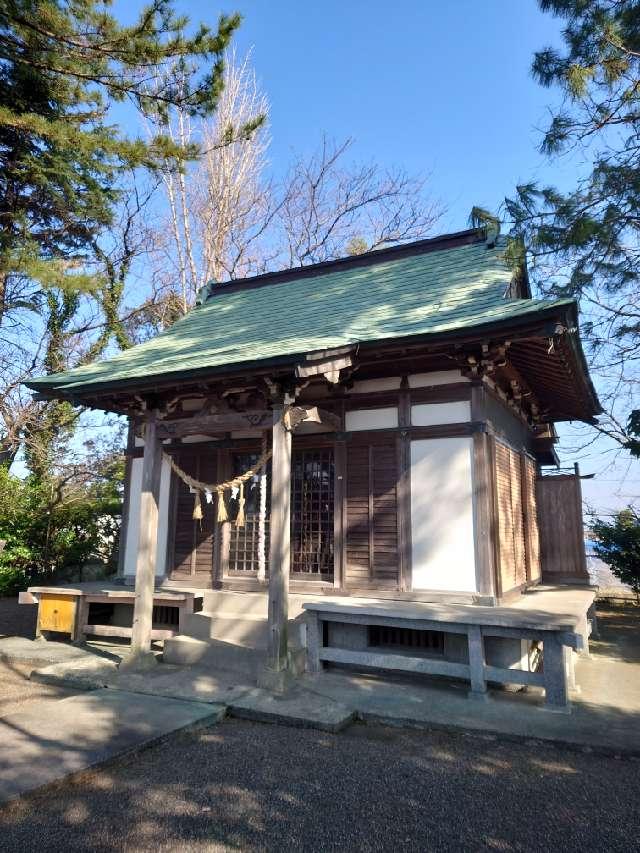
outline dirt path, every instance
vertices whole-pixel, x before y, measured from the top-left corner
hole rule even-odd
[[[68,696],[75,695],[76,691],[44,685],[28,681],[33,665],[7,663],[0,660],[0,717],[5,716],[28,706],[35,700],[46,700],[52,703]],[[33,639],[35,635],[37,612],[36,606],[19,605],[16,598],[0,598],[0,637],[17,636]]]

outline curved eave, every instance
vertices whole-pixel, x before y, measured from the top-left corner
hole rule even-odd
[[[534,313],[492,322],[466,329],[366,342],[359,345],[359,352],[362,356],[372,351],[391,354],[399,349],[425,347],[430,350],[493,340],[511,340],[510,358],[549,411],[549,419],[554,421],[575,420],[591,422],[602,410],[589,375],[578,332],[577,305],[567,302],[553,305]],[[49,376],[45,382],[34,381],[26,384],[45,399],[64,399],[76,404],[109,411],[121,411],[106,398],[123,397],[174,389],[178,386],[270,373],[287,375],[307,354],[303,352],[272,359],[237,363],[196,370],[179,371],[143,378],[139,377],[111,382],[107,381],[80,385],[52,383]],[[548,351],[557,324],[573,330],[557,337],[553,351]]]

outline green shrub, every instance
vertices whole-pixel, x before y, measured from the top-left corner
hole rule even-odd
[[[9,473],[6,467],[0,466],[0,539],[6,541],[0,556],[0,595],[12,594],[35,582],[53,582],[68,575],[92,558],[113,565],[118,538],[121,511],[122,465],[118,457],[99,464],[89,480],[73,475],[43,481],[32,476],[22,479]]]
[[[612,521],[597,520],[593,523],[592,528],[596,538],[594,549],[595,554],[607,564],[616,577],[631,588],[640,600],[640,518],[633,508],[629,507],[615,515]]]

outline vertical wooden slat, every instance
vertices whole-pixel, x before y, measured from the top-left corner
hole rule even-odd
[[[398,486],[399,474],[397,441],[394,435],[382,438],[378,436],[373,440],[351,441],[347,458],[346,510],[347,514],[346,547],[346,581],[351,588],[373,588],[398,589],[400,581],[400,567],[398,521]]]
[[[514,586],[522,586],[526,581],[526,564],[524,520],[522,493],[522,468],[519,454],[509,447],[510,478],[514,548]]]
[[[513,508],[511,490],[511,468],[510,449],[501,442],[496,441],[495,446],[497,493],[498,497],[498,527],[500,555],[500,570],[502,594],[506,593],[515,586],[515,553]]]
[[[373,464],[374,466],[373,447],[369,444],[368,451],[368,535],[369,545],[368,550],[369,572],[369,581],[371,582],[374,577],[374,551],[375,547],[374,536],[374,500],[373,496],[374,482]]]
[[[536,479],[536,465],[535,460],[523,453],[521,457],[522,471],[523,499],[525,533],[526,563],[527,581],[536,583],[540,577],[540,556],[539,535],[537,519],[536,493],[535,489]]]
[[[494,513],[494,496],[493,492],[494,480],[491,464],[490,437],[485,433],[474,433],[473,438],[473,500],[474,526],[476,537],[476,580],[478,592],[487,596],[497,596],[496,579],[497,571],[495,555],[495,544],[497,532]]]
[[[401,591],[410,591],[412,587],[411,506],[411,455],[409,431],[411,424],[411,403],[409,386],[407,376],[402,376],[398,408],[398,418],[401,431],[397,440],[397,517],[399,572],[399,579],[398,586]]]
[[[499,487],[497,469],[497,443],[495,438],[492,434],[488,439],[489,464],[492,482],[492,505],[491,509],[492,513],[493,545],[495,572],[495,583],[496,595],[499,599],[503,594],[502,571],[502,564],[503,560],[500,545],[500,524]]]
[[[345,581],[345,548],[346,544],[345,529],[346,485],[346,445],[343,439],[335,442],[334,453],[334,583],[334,587],[343,589]]]
[[[135,448],[135,432],[133,419],[129,419],[128,426],[126,449],[127,454],[125,464],[124,490],[121,523],[118,542],[118,566],[117,573],[119,577],[124,577],[124,567],[129,523],[131,482],[131,478],[133,458],[133,452]]]

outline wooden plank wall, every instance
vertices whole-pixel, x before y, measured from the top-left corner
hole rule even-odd
[[[581,489],[579,475],[556,475],[543,477],[537,479],[538,520],[540,532],[540,557],[543,582],[547,583],[572,582],[588,582],[584,541]]]
[[[173,552],[171,566],[171,578],[181,580],[193,579],[197,575],[201,577],[212,574],[215,536],[215,511],[211,512],[211,507],[203,508],[203,519],[193,520],[194,496],[189,489],[176,475],[172,474],[175,528],[173,532]],[[204,482],[216,483],[217,456],[215,452],[204,453],[195,446],[179,450],[175,455],[177,464],[190,475]]]
[[[365,589],[370,587],[397,589],[400,581],[398,527],[398,455],[395,435],[366,440],[360,439],[350,442],[347,454],[346,521],[346,583],[348,587]]]
[[[526,551],[527,577],[530,582],[538,582],[541,577],[540,550],[538,515],[536,492],[537,468],[535,460],[528,455],[522,454],[522,471],[523,501],[525,520],[526,539],[525,543]]]
[[[500,590],[502,595],[527,583],[537,581],[540,575],[538,553],[538,530],[535,491],[532,487],[535,482],[535,462],[527,455],[519,452],[500,441],[495,441],[495,470],[497,501],[498,553]]]

